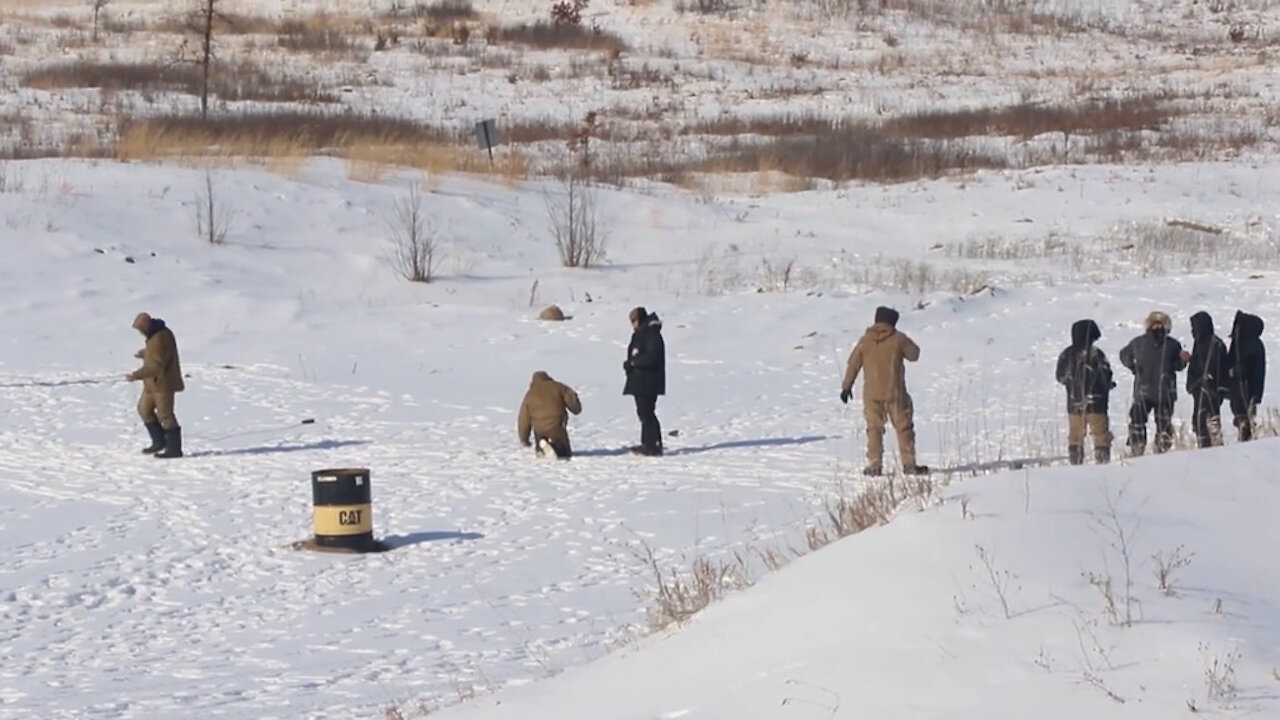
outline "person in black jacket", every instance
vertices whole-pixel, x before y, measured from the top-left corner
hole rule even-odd
[[[1225,363],[1226,345],[1215,335],[1213,320],[1207,312],[1200,311],[1189,319],[1194,340],[1187,371],[1186,388],[1193,400],[1192,426],[1200,448],[1222,445],[1221,428],[1221,402],[1226,389]]]
[[[1145,450],[1147,439],[1146,425],[1148,416],[1154,413],[1157,434],[1154,443],[1154,452],[1163,453],[1170,449],[1173,443],[1172,419],[1176,397],[1176,373],[1185,369],[1190,356],[1177,340],[1168,335],[1171,324],[1169,315],[1156,311],[1149,314],[1144,323],[1145,333],[1131,340],[1119,353],[1120,362],[1134,374],[1133,398],[1130,410],[1128,445],[1132,455],[1141,455]]]
[[[1103,351],[1093,344],[1101,337],[1099,326],[1093,320],[1085,319],[1073,323],[1071,330],[1071,344],[1059,354],[1056,371],[1056,380],[1066,388],[1068,420],[1068,449],[1070,464],[1081,465],[1084,459],[1083,442],[1086,424],[1092,435],[1095,462],[1109,463],[1112,437],[1109,427],[1108,405],[1110,392],[1116,385],[1110,365]]]
[[[1233,323],[1231,334],[1231,345],[1226,356],[1228,398],[1240,441],[1248,441],[1253,438],[1256,420],[1256,409],[1262,398],[1266,371],[1266,357],[1265,348],[1261,340],[1264,324],[1260,317],[1237,310]]]
[[[641,445],[630,448],[633,453],[649,456],[659,456],[663,454],[661,426],[656,414],[657,397],[665,394],[665,345],[661,333],[662,323],[656,314],[649,313],[644,307],[635,307],[630,312],[629,317],[633,332],[623,366],[626,376],[624,395],[633,395],[638,417],[641,423]]]

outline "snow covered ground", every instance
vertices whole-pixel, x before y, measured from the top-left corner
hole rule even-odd
[[[1060,462],[1065,450],[1061,392],[1051,367],[1074,319],[1095,317],[1112,358],[1150,309],[1167,310],[1185,341],[1190,313],[1207,308],[1224,327],[1237,307],[1278,316],[1276,216],[1280,170],[1262,158],[1253,163],[1069,168],[764,197],[697,197],[657,185],[599,193],[602,225],[610,231],[609,263],[590,271],[561,269],[547,234],[544,198],[557,184],[497,185],[458,178],[430,178],[425,204],[447,252],[436,283],[408,284],[390,270],[384,218],[411,176],[354,183],[340,161],[312,161],[293,178],[245,167],[213,171],[213,188],[232,218],[225,245],[202,244],[193,230],[203,171],[167,166],[54,160],[4,163],[0,222],[0,392],[4,514],[0,519],[0,715],[81,718],[370,718],[390,704],[437,706],[559,674],[634,644],[646,625],[646,548],[674,568],[699,555],[803,544],[804,532],[862,463],[859,406],[837,400],[844,358],[879,303],[895,304],[924,355],[909,371],[923,461],[963,478],[1005,461]],[[1233,712],[1275,713],[1275,577],[1264,549],[1275,545],[1272,445],[1266,442],[1097,469],[1052,469],[957,483],[947,492],[972,499],[909,517],[806,558],[699,619],[691,630],[466,711],[592,717],[850,717],[916,702],[911,717],[965,717],[955,703],[1063,718],[1111,711],[1163,718],[1204,700],[1201,653],[1240,652]],[[165,464],[142,456],[134,387],[121,381],[141,340],[128,324],[139,310],[164,318],[176,331],[189,384],[177,403],[190,457]],[[397,549],[363,558],[302,553],[287,547],[310,534],[309,471],[338,465],[372,468],[375,532]],[[641,303],[665,318],[670,395],[659,404],[670,454],[658,460],[620,453],[639,436],[633,409],[620,392],[627,309]],[[541,369],[577,388],[586,410],[570,427],[580,456],[569,463],[537,462],[515,442],[515,412],[531,372]],[[1121,516],[1136,523],[1133,628],[1110,628],[1082,571],[1118,575],[1117,563],[1088,525],[1125,482]],[[1173,599],[1152,590],[1149,555],[1182,545],[1196,556]],[[982,579],[975,543],[992,553],[995,571],[1011,573],[1008,620]],[[554,301],[573,319],[539,323],[536,311]],[[1218,235],[1169,229],[1170,218],[1221,228]]]
[[[1280,581],[1265,550],[1280,539],[1274,520],[1280,486],[1271,470],[1280,446],[1271,442],[1081,469],[1055,468],[988,476],[951,487],[945,504],[821,549],[706,611],[678,633],[652,638],[559,677],[431,715],[452,720],[546,717],[580,719],[737,718],[1166,718],[1197,714],[1228,718],[1274,718],[1280,711],[1280,631],[1275,622]],[[1158,569],[1167,568],[1163,592]]]

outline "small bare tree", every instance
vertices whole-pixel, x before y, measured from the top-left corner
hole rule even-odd
[[[405,196],[394,202],[390,213],[385,220],[391,245],[391,261],[396,272],[407,281],[428,283],[435,277],[435,271],[440,259],[438,235],[423,208],[421,188],[415,183],[409,186]]]
[[[211,71],[215,55],[215,23],[220,20],[226,23],[227,19],[221,11],[221,0],[196,0],[197,6],[188,16],[185,23],[188,30],[197,35],[198,45],[195,58],[190,60],[201,68],[201,86],[200,90],[201,118],[207,119]],[[186,43],[184,40],[182,57],[185,58]]]
[[[604,262],[606,256],[607,236],[600,226],[596,202],[596,193],[579,173],[571,170],[563,178],[561,184],[562,192],[556,195],[548,194],[544,197],[551,233],[554,239],[562,265],[566,267],[589,268]]]
[[[90,0],[93,18],[92,35],[92,41],[95,43],[99,42],[100,14],[112,0]]]
[[[206,170],[203,182],[196,199],[197,234],[211,245],[220,245],[224,243],[234,217],[234,211],[221,202],[216,196],[212,173]]]

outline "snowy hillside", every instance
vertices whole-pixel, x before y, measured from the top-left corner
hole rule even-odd
[[[430,716],[454,720],[554,717],[566,720],[680,718],[981,718],[985,719],[1170,718],[1196,713],[1214,717],[1275,717],[1280,711],[1280,631],[1275,622],[1280,582],[1266,549],[1280,540],[1274,520],[1280,489],[1270,464],[1280,459],[1280,445],[1268,442],[1096,468],[1036,470],[969,480],[947,492],[946,503],[813,553],[705,612],[680,632],[647,640],[559,677]]]
[[[223,245],[209,245],[195,234],[207,178],[201,169],[59,160],[4,162],[0,274],[0,716],[167,718],[371,718],[390,706],[441,706],[548,677],[628,646],[649,624],[652,553],[663,568],[686,569],[695,557],[802,547],[827,502],[861,480],[861,409],[837,399],[845,355],[883,302],[903,310],[901,326],[924,350],[907,377],[915,399],[921,459],[960,478],[1013,461],[1059,464],[1065,453],[1063,399],[1051,372],[1072,320],[1093,316],[1112,357],[1152,308],[1174,316],[1174,335],[1186,339],[1191,312],[1207,308],[1224,327],[1237,307],[1273,318],[1280,312],[1273,272],[1280,170],[1261,164],[1079,167],[763,197],[700,197],[657,185],[598,192],[609,262],[594,270],[561,269],[547,231],[546,195],[559,183],[513,185],[429,176],[422,207],[438,230],[444,259],[430,284],[395,276],[385,217],[415,176],[390,174],[382,182],[353,182],[339,160],[314,160],[291,176],[247,168],[215,169],[208,177],[229,232]],[[857,688],[841,668],[781,670],[809,649],[804,626],[823,610],[878,617],[877,607],[917,609],[870,626],[834,614],[821,636],[847,626],[852,668],[883,669],[922,659],[996,683],[1034,677],[1046,696],[1099,707],[1111,702],[1090,687],[1073,687],[1083,656],[1128,708],[1150,701],[1153,713],[1202,695],[1196,644],[1218,653],[1237,647],[1240,706],[1268,708],[1262,673],[1275,656],[1266,555],[1244,549],[1274,546],[1268,444],[1142,460],[1098,474],[1093,468],[1029,474],[1030,514],[1021,475],[953,485],[949,492],[972,495],[966,520],[956,501],[808,557],[700,620],[685,634],[583,672],[614,689],[613,666],[639,671],[668,656],[722,651],[742,665],[721,665],[704,688],[782,711],[849,713]],[[1145,504],[1134,559],[1178,545],[1196,553],[1175,600],[1152,593],[1148,568],[1135,571],[1136,626],[1121,631],[1102,623],[1096,592],[1081,583],[1079,572],[1118,572],[1087,527],[1109,488]],[[188,386],[176,411],[186,431],[188,458],[162,463],[141,455],[136,389],[122,380],[142,340],[128,323],[146,310],[170,323],[178,339]],[[397,548],[361,558],[300,553],[288,547],[311,532],[309,471],[335,465],[372,468],[375,533]],[[620,450],[639,439],[634,409],[621,392],[627,310],[642,303],[666,320],[670,394],[659,403],[668,457],[634,458]],[[586,412],[570,426],[579,456],[569,463],[535,462],[515,439],[515,410],[534,370],[545,370],[579,390]],[[792,637],[778,663],[707,639],[747,614],[758,631]],[[1023,589],[1010,592],[1011,614],[1005,621],[976,570],[974,543]],[[696,705],[713,718],[715,698],[638,683],[652,691],[637,707],[674,711]],[[937,694],[876,682],[889,695],[958,702],[961,680],[936,679]],[[1110,662],[1079,649],[1072,620],[1111,645]],[[574,691],[573,676],[537,688],[529,702],[555,702]],[[773,612],[796,595],[823,605],[812,612]],[[562,306],[571,319],[555,324],[535,319],[543,305]],[[1123,370],[1111,426],[1122,442]],[[813,589],[815,574],[829,579],[830,594]]]

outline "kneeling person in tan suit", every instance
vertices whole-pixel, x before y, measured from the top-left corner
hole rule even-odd
[[[151,445],[142,450],[159,458],[176,458],[182,456],[181,429],[174,413],[175,394],[185,389],[175,336],[162,320],[153,318],[146,313],[139,313],[132,324],[146,339],[145,348],[134,355],[144,361],[139,369],[126,375],[129,382],[140,380],[144,383],[137,408],[151,439]]]
[[[576,392],[568,386],[553,379],[544,371],[537,371],[533,375],[518,414],[518,438],[524,447],[536,446],[537,454],[543,456],[553,452],[557,458],[568,459],[573,455],[567,430],[569,413],[580,414],[582,410],[581,402]],[[535,439],[530,441],[531,431]]]
[[[886,420],[891,422],[897,433],[903,473],[911,475],[928,474],[929,468],[916,463],[912,399],[906,390],[904,361],[918,361],[920,348],[906,335],[895,328],[900,314],[891,308],[881,306],[876,309],[873,324],[866,330],[849,357],[840,395],[841,401],[847,404],[852,394],[852,388],[860,372],[864,371],[863,407],[867,430],[866,454],[868,462],[863,474],[876,476],[882,474],[883,437]]]

